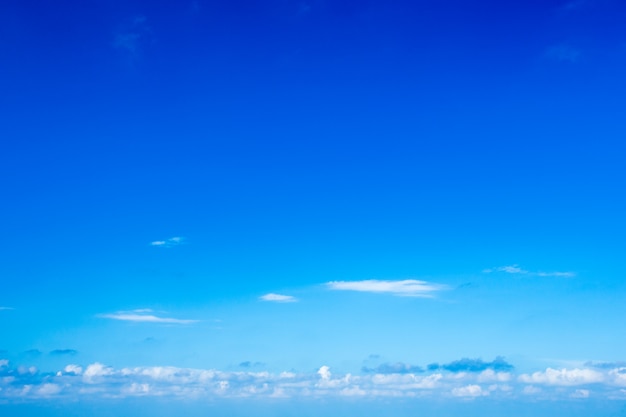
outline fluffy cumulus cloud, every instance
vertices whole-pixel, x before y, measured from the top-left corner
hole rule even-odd
[[[99,314],[98,317],[101,318],[123,321],[146,323],[177,324],[189,324],[196,323],[200,320],[186,319],[181,319],[157,316],[151,309],[138,309],[136,310],[126,311],[122,311],[114,313],[104,314]]]
[[[431,283],[425,281],[409,279],[410,280],[373,280],[351,281],[334,281],[326,283],[327,288],[334,290],[352,291],[376,293],[384,293],[397,296],[420,297],[432,297],[436,292],[444,290],[448,288],[446,285]]]
[[[275,302],[282,303],[291,303],[296,302],[299,300],[298,299],[292,296],[273,293],[269,293],[259,297],[260,300],[265,301]]]
[[[489,395],[489,391],[485,391],[480,385],[473,384],[468,385],[452,389],[452,394],[457,397],[477,397],[485,395]]]
[[[565,369],[553,369],[518,375],[490,368],[478,372],[452,371],[441,368],[435,371],[422,370],[418,373],[407,372],[407,366],[397,366],[398,373],[386,368],[387,373],[369,372],[360,374],[340,373],[323,364],[314,371],[301,373],[291,372],[272,373],[263,371],[226,371],[165,366],[116,368],[99,362],[86,365],[69,364],[56,372],[41,372],[34,368],[15,366],[4,358],[0,363],[0,401],[61,398],[77,400],[89,398],[164,396],[187,399],[200,398],[324,398],[337,397],[398,398],[444,398],[466,400],[481,397],[503,400],[519,398],[572,400],[579,401],[589,398],[626,398],[626,368],[600,369],[583,368]]]
[[[589,369],[581,369],[577,368],[573,369],[558,369],[548,368],[544,371],[537,372],[530,374],[523,374],[519,376],[519,381],[531,384],[538,384],[562,386],[570,386],[591,384],[603,382],[607,375],[597,370]]]

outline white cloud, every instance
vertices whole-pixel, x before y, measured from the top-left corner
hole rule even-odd
[[[526,386],[525,386],[522,391],[525,395],[533,395],[538,394],[542,392],[541,388],[538,388],[534,386],[530,385]]]
[[[321,366],[317,372],[321,379],[325,380],[329,380],[331,378],[331,374],[330,369],[328,366],[324,365],[325,366]]]
[[[524,383],[563,386],[570,386],[590,384],[595,383],[599,383],[604,381],[604,375],[600,372],[589,369],[565,369],[567,368],[559,369],[548,368],[543,372],[536,372],[532,374],[523,374],[519,376],[519,380]]]
[[[45,383],[37,390],[37,394],[40,396],[52,396],[57,394],[61,391],[61,387],[59,385],[52,383]]]
[[[268,293],[258,298],[263,301],[267,301],[283,303],[288,303],[300,301],[298,299],[292,296],[272,293]]]
[[[469,385],[452,389],[452,395],[459,397],[476,397],[489,395],[489,391],[485,391],[478,385],[473,384]]]
[[[538,272],[536,273],[538,276],[545,277],[574,277],[576,273],[570,272]]]
[[[360,281],[333,281],[326,284],[329,289],[336,290],[356,291],[378,293],[386,293],[398,296],[423,297],[433,297],[432,293],[447,289],[447,286],[439,284],[429,283],[425,281],[417,280],[364,280]]]
[[[534,272],[523,269],[517,264],[512,265],[504,266],[485,269],[481,272],[485,273],[489,273],[502,272],[512,274],[529,275],[533,276],[548,277],[574,277],[576,273],[570,272],[544,272],[540,271],[538,272]]]
[[[576,389],[571,395],[572,398],[588,398],[590,394],[590,391],[586,389]]]
[[[137,309],[139,310],[126,311],[122,311],[111,314],[99,314],[98,317],[116,320],[136,322],[171,324],[189,324],[196,323],[200,320],[182,319],[164,317],[160,317],[150,313],[153,311],[149,309]]]
[[[65,367],[63,372],[65,373],[69,373],[79,375],[81,375],[83,370],[82,367],[78,366],[79,365],[70,364]]]
[[[154,241],[150,243],[151,246],[164,247],[171,247],[180,245],[185,243],[186,239],[183,237],[174,237],[164,240],[162,240]]]
[[[502,373],[447,372],[441,373],[363,374],[359,375],[332,373],[329,366],[324,365],[313,371],[303,373],[281,372],[222,371],[213,369],[199,369],[164,366],[115,368],[98,362],[90,364],[83,369],[76,365],[68,365],[55,373],[40,373],[35,368],[19,372],[20,367],[11,367],[7,361],[1,361],[0,366],[0,403],[13,397],[34,398],[48,398],[61,397],[77,401],[87,397],[118,398],[141,396],[167,396],[184,399],[251,398],[338,398],[342,397],[393,398],[444,398],[457,397],[461,400],[484,397],[500,400],[513,400],[528,396],[532,398],[572,401],[593,396],[599,399],[614,398],[616,392],[623,398],[622,394],[611,375],[621,375],[626,371],[619,368],[597,371],[585,369],[557,370],[551,369],[510,379]],[[593,392],[586,386],[579,385],[595,383]]]
[[[491,268],[483,270],[484,273],[500,272],[504,272],[514,274],[526,274],[529,272],[521,268],[516,264],[513,265]]]
[[[113,368],[104,365],[96,362],[97,363],[90,364],[86,369],[83,375],[83,380],[87,383],[91,383],[95,382],[96,378],[101,377],[112,375],[114,374]]]
[[[617,368],[611,369],[608,373],[609,376],[614,384],[621,386],[622,386],[626,385],[626,367],[619,367]]]
[[[512,376],[509,372],[496,372],[491,369],[486,369],[479,374],[477,378],[478,382],[506,382],[511,380]]]

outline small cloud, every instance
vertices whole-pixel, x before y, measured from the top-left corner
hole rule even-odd
[[[326,283],[327,287],[332,290],[339,290],[378,293],[385,293],[397,296],[418,297],[433,297],[432,293],[443,290],[448,289],[445,285],[429,283],[425,281],[417,280],[364,280],[360,281],[334,281]]]
[[[257,362],[246,361],[239,363],[239,367],[246,368],[252,368],[262,366],[266,365],[265,364],[261,362]]]
[[[489,395],[489,391],[485,391],[478,385],[473,384],[465,386],[452,389],[452,395],[459,397],[477,397],[482,396]]]
[[[128,54],[129,57],[136,58],[145,44],[153,40],[153,33],[147,22],[147,18],[144,16],[136,16],[126,27],[114,34],[113,47]]]
[[[65,367],[63,371],[66,374],[81,375],[83,370],[81,366],[73,364],[70,364]]]
[[[265,301],[284,303],[288,303],[300,301],[298,299],[292,296],[272,293],[269,293],[259,297],[260,300]]]
[[[394,363],[384,363],[376,367],[372,368],[366,367],[362,367],[362,371],[366,373],[389,374],[399,374],[416,373],[420,373],[424,372],[424,369],[418,366],[408,364],[400,362]]]
[[[582,398],[580,399],[588,398],[590,394],[590,391],[586,389],[576,389],[571,395],[572,398]]]
[[[163,317],[159,317],[153,314],[149,314],[152,310],[143,309],[138,310],[128,311],[123,311],[111,314],[99,314],[97,317],[123,321],[150,323],[175,324],[189,324],[196,323],[200,320],[180,319]]]
[[[61,390],[62,389],[59,385],[51,383],[44,383],[44,384],[40,386],[38,390],[36,392],[37,395],[41,396],[46,397],[58,394]]]
[[[164,240],[154,241],[150,243],[150,246],[165,247],[170,247],[177,246],[183,244],[184,244],[186,239],[183,237],[174,237]]]
[[[10,307],[6,307],[0,306],[0,311],[5,311],[14,310],[14,308]]]
[[[331,376],[330,368],[328,366],[324,365],[325,366],[321,366],[317,372],[317,373],[322,380],[330,380]]]
[[[536,274],[537,276],[546,277],[573,277],[576,275],[572,272],[560,272],[556,271],[558,272],[537,272]]]
[[[532,374],[521,374],[518,379],[522,382],[530,384],[540,384],[558,386],[564,386],[583,385],[602,382],[604,379],[604,375],[600,372],[590,369],[558,369],[548,368],[542,372],[536,372]]]
[[[547,57],[556,61],[563,62],[575,63],[579,61],[582,54],[581,50],[565,44],[550,46],[546,51],[546,55]]]
[[[520,268],[517,264],[512,265],[492,268],[491,268],[483,270],[484,273],[500,272],[504,272],[512,274],[528,274],[529,272]]]
[[[486,273],[493,273],[502,272],[510,274],[516,274],[532,276],[549,277],[574,277],[576,274],[572,272],[544,272],[542,271],[534,272],[523,269],[516,264],[512,265],[492,268],[485,269],[481,272]]]
[[[585,367],[591,367],[601,369],[607,369],[622,368],[626,367],[626,362],[621,361],[613,362],[597,362],[589,361],[584,364]]]
[[[24,355],[25,355],[29,357],[37,357],[42,355],[42,352],[38,349],[31,349],[24,352],[23,351]]]
[[[55,349],[50,352],[50,355],[57,356],[74,356],[78,354],[78,351],[73,349]]]
[[[560,8],[560,10],[567,11],[571,11],[578,10],[584,7],[588,2],[587,0],[573,0],[563,4]]]
[[[435,363],[429,364],[427,368],[429,371],[444,370],[452,372],[481,372],[489,369],[495,371],[511,371],[514,367],[513,365],[505,361],[503,357],[498,356],[492,362],[486,362],[481,359],[473,359],[465,358],[445,364],[441,364]]]

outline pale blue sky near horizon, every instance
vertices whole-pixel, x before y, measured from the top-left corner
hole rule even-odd
[[[626,401],[625,301],[626,197],[625,187],[626,5],[618,0],[493,1],[431,0],[384,2],[378,0],[90,1],[7,1],[0,3],[0,183],[2,230],[0,249],[0,409],[81,412],[68,404],[80,397],[92,405],[116,395],[122,405],[157,396],[174,408],[178,401],[210,401],[248,396],[261,415],[280,415],[316,398],[345,410],[383,410],[385,403],[407,416],[420,401],[443,415],[467,404],[464,414],[497,415],[501,403],[527,414],[529,402],[553,401],[575,412],[617,416]]]

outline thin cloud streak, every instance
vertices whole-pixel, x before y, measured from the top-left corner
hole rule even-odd
[[[540,271],[534,272],[523,269],[516,264],[504,266],[485,269],[481,272],[486,273],[493,273],[502,272],[510,274],[515,274],[532,276],[549,277],[574,277],[576,274],[573,272],[566,271],[562,272],[558,271],[552,272],[546,272]]]
[[[147,314],[152,311],[148,309],[140,309],[142,310],[137,310],[125,312],[123,311],[110,314],[100,314],[96,317],[115,320],[145,323],[179,324],[191,324],[199,322],[199,320],[187,319],[180,319],[164,317],[160,317],[153,314]]]
[[[150,242],[150,246],[162,247],[166,247],[167,248],[180,245],[185,243],[185,238],[183,237],[173,237],[168,239]]]
[[[265,301],[283,303],[290,303],[296,302],[300,301],[296,298],[292,296],[273,293],[269,293],[259,297],[260,300]]]
[[[396,296],[415,297],[421,297],[428,298],[433,297],[433,293],[448,289],[446,285],[430,283],[423,280],[373,280],[351,281],[333,281],[326,283],[326,287],[332,290],[352,291],[376,293],[384,293]]]

